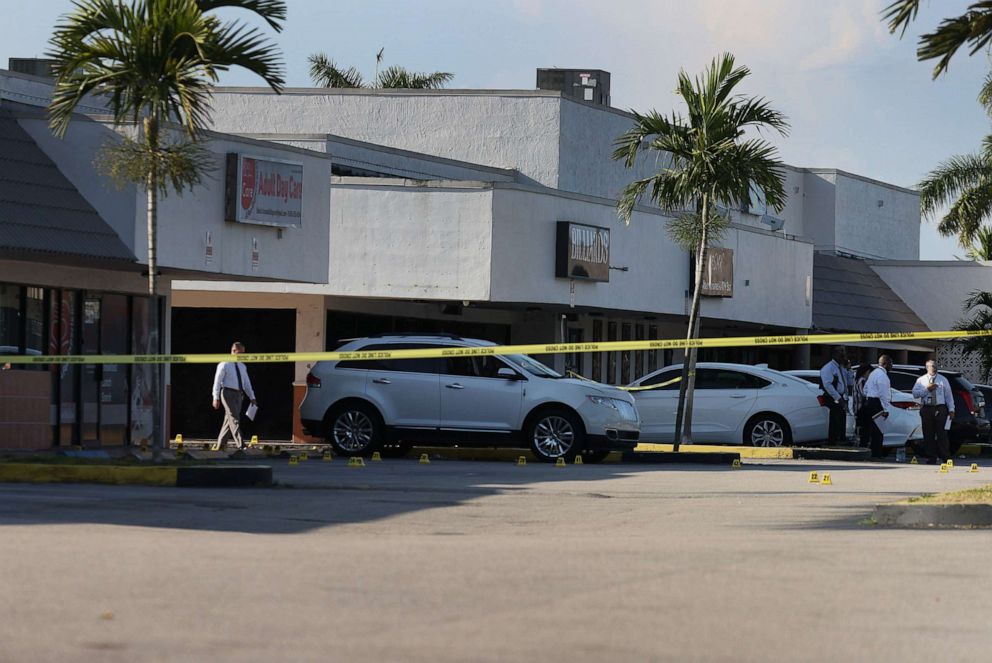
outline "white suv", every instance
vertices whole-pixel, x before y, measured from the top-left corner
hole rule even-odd
[[[529,446],[538,459],[551,462],[559,458],[571,459],[580,453],[590,463],[604,458],[610,450],[631,450],[637,445],[640,424],[633,398],[626,392],[600,383],[564,377],[527,355],[491,355],[417,359],[352,360],[317,362],[307,377],[307,393],[299,409],[304,433],[326,439],[339,454],[353,456],[380,450],[386,453],[406,453],[412,441],[423,440],[452,444],[487,446]],[[446,335],[403,335],[385,334],[346,342],[339,352],[436,348],[485,347],[495,343]]]

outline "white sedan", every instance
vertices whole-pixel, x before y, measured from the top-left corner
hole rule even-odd
[[[923,439],[920,412],[920,404],[910,395],[904,392],[891,389],[891,403],[893,407],[887,421],[887,429],[884,434],[883,441],[883,447],[900,447],[905,445],[908,440],[919,440]],[[815,385],[820,386],[820,375],[818,370],[789,370],[784,373],[799,377]],[[849,400],[849,410],[847,414],[847,428],[846,433],[848,438],[853,438],[855,434],[855,421],[854,414],[850,410],[851,404]]]
[[[825,439],[828,411],[821,404],[818,387],[797,377],[764,367],[729,363],[699,362],[697,366],[694,396],[692,431],[694,441],[701,443],[745,444],[756,446],[781,446]],[[641,420],[641,442],[673,442],[682,365],[674,365],[663,368],[632,383],[631,387],[662,385],[655,389],[632,391]]]

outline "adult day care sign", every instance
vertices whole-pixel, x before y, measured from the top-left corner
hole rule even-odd
[[[302,223],[303,179],[303,164],[229,152],[227,156],[226,199],[226,217],[228,221],[253,224],[300,228]]]

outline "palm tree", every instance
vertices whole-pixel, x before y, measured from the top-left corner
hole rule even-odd
[[[261,32],[237,21],[223,21],[208,12],[222,7],[241,8],[258,14],[277,32],[286,16],[285,0],[131,0],[75,0],[73,11],[61,18],[51,39],[51,56],[55,61],[55,83],[49,110],[51,128],[60,138],[67,131],[77,105],[88,95],[97,95],[107,100],[116,127],[134,127],[137,138],[126,136],[103,150],[97,164],[120,182],[129,181],[143,185],[147,195],[148,289],[153,304],[148,307],[148,331],[156,328],[158,196],[196,186],[211,167],[212,157],[197,141],[207,124],[212,87],[221,72],[237,66],[258,74],[278,93],[284,83],[278,49],[267,43]],[[148,378],[156,386],[155,399],[159,412],[163,411],[164,371],[158,370],[158,376]],[[156,422],[153,435],[153,458],[159,459],[164,444],[163,428]]]
[[[941,163],[919,183],[921,211],[924,216],[931,219],[947,208],[938,223],[937,230],[943,236],[957,235],[962,248],[970,249],[984,228],[983,224],[992,217],[992,133],[983,139],[981,148],[977,153],[954,156]],[[988,114],[992,117],[992,72],[986,78],[978,97]]]
[[[975,234],[974,240],[966,253],[966,258],[970,260],[981,261],[992,261],[992,227],[982,226]]]
[[[960,331],[987,331],[992,330],[992,293],[983,291],[973,291],[963,304],[963,310],[967,313],[971,312],[971,317],[958,322],[954,329]],[[992,367],[992,336],[976,336],[967,338],[961,342],[963,353],[967,355],[978,352],[983,380],[987,379]]]
[[[675,450],[682,441],[691,441],[692,406],[695,376],[696,349],[688,343],[699,335],[699,305],[707,248],[712,238],[711,231],[721,224],[715,206],[736,207],[750,200],[752,190],[762,191],[770,208],[780,210],[785,206],[784,169],[775,148],[760,138],[747,136],[745,132],[772,129],[785,136],[788,126],[784,115],[774,109],[762,98],[748,98],[735,93],[735,88],[751,73],[747,67],[736,67],[733,55],[726,53],[714,59],[702,75],[691,79],[684,70],[679,73],[677,91],[686,106],[686,114],[675,111],[666,117],[653,110],[645,114],[634,113],[635,125],[615,141],[614,159],[623,161],[628,169],[634,167],[643,150],[657,154],[660,161],[668,164],[652,176],[632,182],[622,191],[618,204],[618,214],[628,224],[638,202],[646,196],[663,210],[676,215],[671,231],[676,240],[693,245],[695,256],[695,280],[687,330],[687,357],[684,364],[676,429]],[[684,418],[684,435],[680,429]]]
[[[77,105],[90,93],[107,99],[116,126],[140,126],[139,140],[126,137],[103,152],[100,162],[115,179],[138,182],[147,191],[148,289],[151,296],[157,295],[157,199],[172,189],[179,193],[198,184],[211,165],[209,154],[196,142],[207,124],[212,85],[219,79],[219,73],[235,66],[257,73],[278,93],[284,82],[277,48],[266,43],[262,33],[237,21],[224,22],[207,11],[226,6],[252,10],[278,31],[286,15],[285,0],[135,0],[127,5],[121,0],[77,0],[73,11],[61,19],[51,40],[51,55],[55,60],[55,83],[49,111],[51,129],[60,137],[65,135]],[[186,138],[162,135],[168,123],[176,123]]]
[[[378,67],[382,60],[383,48],[376,55],[376,74],[372,81],[366,82],[359,71],[354,66],[343,69],[338,66],[324,53],[313,54],[308,57],[310,78],[316,86],[330,88],[348,88],[395,89],[399,88],[416,89],[441,89],[454,78],[453,74],[446,72],[420,73],[410,71],[400,66],[390,66],[380,72]]]
[[[969,55],[973,55],[980,50],[987,47],[992,39],[992,4],[987,0],[978,0],[970,5],[964,13],[956,17],[944,19],[935,31],[922,35],[919,40],[917,54],[918,61],[938,59],[932,74],[935,79],[947,71],[950,61],[961,46],[967,45],[970,49]],[[883,19],[887,20],[890,33],[900,32],[900,37],[904,35],[909,26],[916,18],[919,10],[920,0],[896,0],[883,9]]]

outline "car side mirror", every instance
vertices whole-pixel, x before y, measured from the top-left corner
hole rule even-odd
[[[503,367],[498,369],[496,377],[505,379],[510,380],[518,380],[521,376],[517,372],[512,369],[507,367]]]

